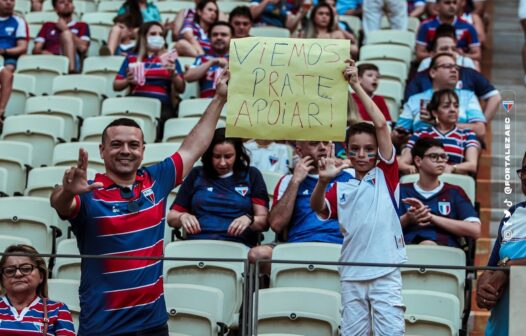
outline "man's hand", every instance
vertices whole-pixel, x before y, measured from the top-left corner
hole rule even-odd
[[[59,18],[57,22],[56,21],[56,26],[61,32],[69,29],[67,22],[62,18]]]
[[[494,307],[500,298],[502,294],[496,289],[492,283],[497,277],[501,277],[501,275],[496,275],[494,274],[501,271],[484,271],[484,273],[478,278],[477,283],[477,298],[476,296],[477,305],[481,308],[490,309]]]
[[[72,167],[66,170],[64,174],[63,181],[63,190],[68,193],[72,195],[77,195],[86,193],[91,191],[95,189],[103,187],[103,184],[100,182],[96,182],[89,185],[87,180],[87,176],[88,154],[82,147],[79,151],[79,156],[78,160],[77,167]]]
[[[228,235],[233,236],[239,236],[250,226],[251,222],[252,222],[250,218],[244,215],[233,220],[229,226],[227,232]]]
[[[292,178],[294,182],[299,183],[303,182],[307,176],[314,168],[313,164],[313,160],[310,156],[306,156],[302,158],[301,158],[294,168],[293,176]]]
[[[340,160],[335,157],[334,148],[334,144],[332,144],[331,149],[329,155],[325,158],[321,158],[318,163],[319,179],[321,182],[330,183],[342,170],[350,167],[349,164],[344,162],[345,161]]]
[[[353,89],[355,89],[355,87],[360,85],[359,83],[358,74],[358,70],[353,59],[349,59],[344,62],[348,64],[343,71],[344,76],[346,80]]]
[[[221,98],[226,99],[228,94],[228,81],[230,78],[230,73],[228,67],[224,69],[224,70],[216,83],[216,96]]]
[[[191,214],[187,213],[183,213],[180,217],[181,227],[189,234],[197,234],[201,232],[201,229],[200,224],[195,216]]]

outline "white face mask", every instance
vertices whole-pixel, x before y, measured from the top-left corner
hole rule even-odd
[[[147,38],[147,42],[149,49],[155,50],[159,50],[162,49],[165,43],[164,37],[157,35],[153,36],[148,36]]]

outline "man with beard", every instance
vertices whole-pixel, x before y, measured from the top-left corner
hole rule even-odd
[[[229,45],[233,34],[233,30],[229,23],[222,21],[218,21],[211,26],[208,34],[211,40],[211,49],[209,53],[198,56],[194,63],[185,75],[185,81],[190,82],[199,81],[200,91],[200,98],[209,98],[214,96],[216,89],[216,79],[220,76],[224,69],[228,65],[229,51]]]
[[[86,23],[73,20],[74,6],[71,0],[52,0],[53,6],[58,16],[58,22],[48,22],[44,23],[35,40],[35,45],[33,50],[33,54],[46,54],[63,55],[67,57],[69,61],[69,73],[80,72],[81,59],[86,53],[88,49],[90,41],[90,34],[88,25]]]

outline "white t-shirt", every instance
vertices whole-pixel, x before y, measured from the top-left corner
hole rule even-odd
[[[393,156],[388,160],[382,158],[379,152],[380,162],[364,176],[362,180],[354,179],[344,183],[338,181],[326,194],[326,202],[329,209],[329,218],[338,218],[344,238],[340,261],[344,262],[403,263],[407,261],[404,239],[398,213],[399,195],[399,182],[398,167],[395,150],[393,148]],[[341,280],[346,281],[369,280],[375,279],[394,271],[395,267],[376,267],[341,266],[340,270]]]
[[[251,165],[263,172],[274,172],[284,174],[284,175],[289,173],[289,151],[287,145],[283,144],[273,143],[266,147],[259,147],[256,141],[249,141],[244,144],[249,153],[251,160]]]

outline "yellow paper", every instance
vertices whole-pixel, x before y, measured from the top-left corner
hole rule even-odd
[[[272,38],[253,37],[231,40],[229,65],[231,73],[228,91],[227,136],[274,140],[291,140],[344,141],[347,115],[348,86],[342,74],[345,65],[344,61],[350,56],[350,41],[343,40]]]

